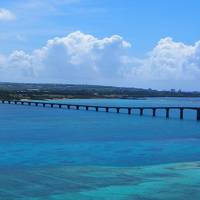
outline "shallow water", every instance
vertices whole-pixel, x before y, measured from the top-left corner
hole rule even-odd
[[[47,199],[137,199],[141,200],[152,199],[188,199],[189,195],[195,200],[200,198],[200,191],[197,186],[200,182],[199,170],[200,150],[200,123],[195,120],[195,112],[186,111],[186,120],[178,120],[178,112],[170,112],[172,119],[167,120],[163,117],[165,113],[160,112],[159,117],[153,118],[150,112],[141,117],[136,113],[132,115],[100,112],[91,112],[52,108],[34,107],[15,105],[0,105],[0,154],[0,199],[4,200],[23,199],[32,199],[36,200]],[[151,105],[161,106],[166,105],[200,106],[200,99],[196,98],[184,99],[154,98],[156,99],[137,100],[61,100],[64,102],[106,105],[137,106],[142,105],[146,106]],[[161,191],[160,195],[154,191]],[[175,191],[168,193],[169,189]]]
[[[2,200],[18,199],[23,200],[72,200],[76,199],[83,200],[89,200],[93,199],[102,200],[166,200],[186,200],[191,199],[198,200],[200,196],[199,186],[200,182],[200,162],[194,162],[190,163],[172,164],[143,167],[110,167],[90,166],[78,167],[64,166],[36,168],[5,169],[0,172],[0,196]]]

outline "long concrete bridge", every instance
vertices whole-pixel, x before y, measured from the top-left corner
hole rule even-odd
[[[129,113],[129,115],[135,110],[139,110],[139,114],[142,116],[144,114],[144,110],[152,110],[152,116],[155,117],[156,117],[156,111],[159,110],[165,110],[165,117],[168,118],[170,117],[170,110],[179,110],[179,118],[182,120],[184,117],[184,110],[192,110],[196,111],[196,120],[199,121],[200,121],[200,107],[173,107],[169,106],[155,107],[147,106],[149,107],[141,107],[143,106],[137,107],[129,107],[115,106],[111,106],[91,105],[76,104],[60,103],[55,103],[40,101],[36,101],[18,100],[0,100],[0,103],[5,104],[27,105],[30,106],[39,106],[47,107],[47,106],[52,108],[54,107],[61,108],[74,109],[78,110],[83,109],[87,111],[92,109],[98,112],[100,109],[106,111],[104,112],[109,112],[112,108],[112,110],[116,110],[116,113],[120,113],[121,110],[125,110],[128,115]]]

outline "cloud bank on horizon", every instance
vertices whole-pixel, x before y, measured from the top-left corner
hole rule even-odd
[[[200,75],[200,40],[193,45],[187,45],[181,42],[175,42],[172,38],[168,37],[161,39],[152,50],[141,58],[135,56],[130,54],[130,49],[135,47],[120,36],[116,35],[100,39],[91,35],[79,31],[71,33],[65,37],[57,37],[47,41],[46,45],[29,53],[19,50],[17,50],[8,55],[0,54],[0,81],[25,82],[37,82],[66,83],[91,84],[112,85],[120,86],[149,87],[161,89],[179,88],[188,89],[193,88],[197,90],[200,89],[197,85]],[[2,11],[0,9],[0,20]],[[159,86],[162,82],[162,87]]]

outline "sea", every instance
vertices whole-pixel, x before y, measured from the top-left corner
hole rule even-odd
[[[170,118],[166,120],[164,111],[158,109],[156,117],[152,117],[152,111],[144,111],[144,116],[140,116],[136,110],[129,116],[124,109],[118,115],[114,109],[107,113],[103,109],[98,112],[94,110],[86,111],[82,109],[78,110],[62,108],[64,109],[37,106],[0,104],[0,200],[189,200],[200,200],[200,122],[196,121],[196,112],[191,110],[184,110],[184,120],[179,120],[179,112],[175,110],[170,111]],[[175,106],[200,107],[200,98],[148,98],[146,99],[79,99],[45,100],[49,102],[79,104],[113,106]]]

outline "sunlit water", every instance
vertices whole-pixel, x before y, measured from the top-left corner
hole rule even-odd
[[[79,110],[73,110],[27,106],[0,104],[0,178],[0,200],[26,199],[35,200],[48,199],[52,200],[77,199],[109,199],[132,199],[136,200],[169,199],[187,199],[200,200],[200,185],[200,151],[200,122],[195,121],[196,115],[195,111],[185,111],[184,120],[179,120],[179,114],[176,110],[170,112],[171,119],[166,120],[162,111],[158,111],[158,117],[153,118],[151,112],[145,112],[143,118],[136,112],[130,116],[125,113],[116,114],[114,109],[111,113]],[[181,99],[171,98],[156,98],[144,100],[61,100],[55,102],[64,102],[97,105],[126,106],[200,106],[200,98]]]

